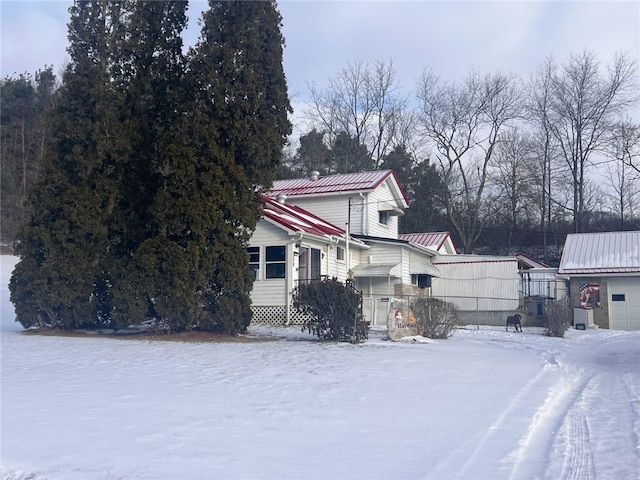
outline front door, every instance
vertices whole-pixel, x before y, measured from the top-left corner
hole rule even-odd
[[[309,247],[302,246],[299,249],[299,258],[298,281],[302,283],[321,279],[321,250]]]

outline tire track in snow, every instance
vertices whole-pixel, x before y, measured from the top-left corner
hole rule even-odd
[[[563,427],[566,438],[566,442],[565,459],[560,480],[595,480],[595,472],[593,458],[591,450],[589,431],[586,417],[584,412],[584,408],[581,403],[576,403],[570,409],[569,413],[565,419]]]
[[[582,394],[591,380],[592,376],[587,377],[576,375],[570,383],[565,372],[563,384],[549,395],[534,417],[525,436],[521,439],[519,447],[512,456],[515,460],[510,479],[517,480],[524,478],[547,478],[545,474],[547,461],[551,456],[551,449],[555,439],[563,433],[567,436],[566,441],[565,459],[562,470],[562,476],[553,480],[587,480],[595,478],[595,474],[589,440],[589,434],[583,407],[580,405]]]
[[[543,365],[538,374],[528,381],[511,400],[509,404],[491,424],[483,435],[470,435],[453,450],[437,463],[424,479],[440,480],[457,469],[457,474],[451,478],[459,480],[477,477],[474,469],[485,462],[488,457],[495,453],[492,438],[501,435],[500,431],[503,427],[511,425],[521,417],[520,404],[527,397],[540,390],[543,382],[550,369],[556,369],[552,361]],[[467,459],[460,467],[461,459]]]
[[[522,389],[514,396],[509,405],[488,428],[486,433],[482,436],[480,440],[468,455],[466,460],[456,475],[455,479],[459,480],[473,477],[473,475],[469,476],[469,472],[479,460],[485,459],[485,454],[493,450],[491,439],[502,426],[512,424],[514,417],[520,416],[519,408],[522,401],[533,391],[537,390],[539,384],[548,372],[549,364],[545,364],[538,374],[526,383]]]
[[[630,401],[629,407],[632,417],[631,424],[632,422],[631,430],[632,440],[636,447],[635,454],[636,452],[637,470],[637,478],[640,478],[640,392],[636,390],[632,375],[628,373],[621,376],[621,380],[624,388],[628,394]]]

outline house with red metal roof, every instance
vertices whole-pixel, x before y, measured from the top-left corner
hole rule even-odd
[[[248,248],[250,262],[249,266],[255,277],[251,296],[254,321],[261,323],[300,323],[299,314],[292,307],[292,293],[299,283],[334,277],[344,282],[348,277],[347,252],[357,251],[353,256],[360,257],[359,251],[369,248],[365,243],[347,234],[346,230],[298,206],[287,204],[281,196],[278,200],[268,196],[263,196],[262,218],[252,236]]]
[[[568,235],[565,242],[558,273],[569,280],[571,304],[574,308],[574,322],[577,315],[586,319],[584,323],[606,328],[625,330],[640,330],[640,231],[579,233]]]
[[[440,274],[431,261],[438,251],[398,238],[398,218],[408,206],[408,201],[393,172],[385,170],[325,176],[312,175],[308,178],[275,181],[273,189],[264,196],[263,219],[259,222],[249,244],[250,265],[256,277],[252,293],[252,305],[255,321],[271,323],[298,323],[297,313],[291,307],[293,290],[301,282],[334,277],[341,281],[353,280],[356,287],[363,292],[364,316],[373,324],[386,325],[389,297],[408,293],[419,294],[430,282],[430,278]]]
[[[480,317],[478,309],[483,308],[483,321],[502,325],[507,315],[518,309],[522,303],[518,260],[514,257],[490,257],[478,255],[458,256],[449,232],[398,234],[398,219],[410,205],[392,170],[321,176],[313,173],[310,177],[276,181],[270,191],[265,194],[263,216],[250,240],[249,251],[251,268],[256,276],[251,297],[255,321],[265,323],[300,323],[302,319],[292,307],[292,294],[299,283],[325,278],[336,278],[340,281],[351,280],[363,296],[363,315],[373,325],[387,325],[391,298],[397,297],[436,296],[458,305],[463,322],[476,323]]]

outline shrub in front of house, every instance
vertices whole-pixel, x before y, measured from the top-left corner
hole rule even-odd
[[[545,308],[546,315],[545,330],[545,335],[555,337],[563,337],[572,320],[572,309],[566,302],[560,301],[554,301],[552,302],[548,302]]]
[[[293,303],[295,308],[305,315],[306,319],[303,325],[302,330],[313,334],[322,340],[358,343],[363,342],[368,338],[368,325],[364,320],[361,307],[362,303],[361,293],[350,286],[343,284],[334,278],[299,285],[294,292]]]
[[[435,339],[446,339],[450,337],[458,324],[457,308],[454,304],[435,298],[418,298],[412,303],[411,308],[419,326],[420,334],[425,337]]]

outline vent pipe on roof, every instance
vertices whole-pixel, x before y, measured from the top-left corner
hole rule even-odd
[[[310,180],[315,181],[319,178],[320,174],[319,172],[314,170],[315,171],[312,171],[310,176]]]
[[[277,202],[284,205],[286,201],[287,197],[286,194],[282,193],[278,193],[280,194],[277,194],[276,199]]]

